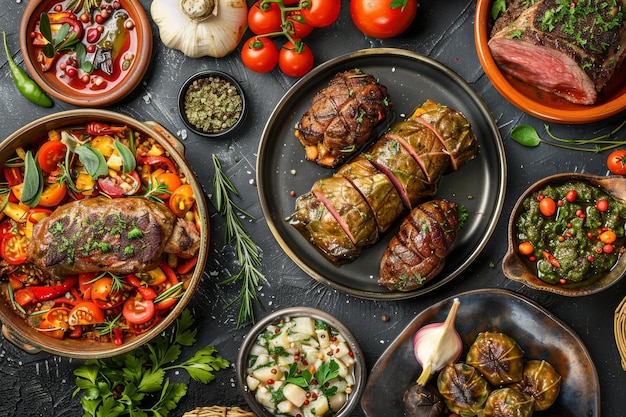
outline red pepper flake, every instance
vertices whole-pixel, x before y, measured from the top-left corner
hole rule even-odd
[[[354,353],[351,351],[347,354],[351,357],[354,357]]]
[[[318,394],[316,392],[313,392],[312,394],[311,392],[311,396],[313,399],[317,399],[318,398]]]
[[[528,257],[529,261],[534,262],[537,260],[536,257],[537,256],[532,255]]]
[[[277,327],[278,328],[275,328],[274,332],[275,334],[279,334],[281,331],[281,329]]]
[[[272,379],[269,379],[266,381],[268,385],[272,385],[276,382]]]

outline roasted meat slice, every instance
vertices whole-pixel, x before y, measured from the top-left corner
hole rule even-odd
[[[176,216],[163,204],[142,198],[130,198],[112,199],[101,197],[73,201],[58,208],[52,214],[35,225],[32,238],[28,247],[28,257],[36,266],[52,275],[66,275],[87,272],[107,271],[116,274],[128,274],[151,269],[161,262],[163,253],[170,252],[195,254],[199,247],[200,237],[194,225],[186,225],[184,220],[177,220]]]
[[[364,156],[359,155],[349,163],[344,165],[337,171],[335,175],[345,177],[358,190],[370,206],[372,214],[375,218],[380,232],[383,233],[395,222],[398,217],[404,210],[404,206],[400,197],[395,187],[387,175],[386,175],[376,168]]]
[[[309,192],[299,197],[296,201],[296,212],[289,217],[289,223],[297,229],[302,235],[306,237],[317,250],[334,264],[339,265],[343,263],[353,261],[358,255],[360,251],[359,247],[355,246],[347,234],[336,219],[328,209],[313,193]]]
[[[380,278],[378,283],[387,287],[392,290],[409,291],[420,287],[437,275],[443,269],[446,257],[455,241],[459,227],[458,204],[444,200],[434,200],[422,204],[413,209],[401,225],[399,231],[390,241],[381,261],[380,268]]]
[[[560,0],[542,0],[529,7],[523,0],[508,0],[507,11],[496,20],[488,45],[495,61],[501,70],[511,76],[538,88],[552,93],[574,103],[587,105],[595,103],[599,92],[607,85],[626,57],[626,0],[599,1],[591,0],[574,1],[565,5]]]
[[[386,116],[392,107],[387,95],[387,89],[372,76],[356,69],[336,74],[325,88],[316,93],[312,100],[310,108],[305,112],[296,126],[295,135],[305,148],[306,158],[324,167],[335,167],[344,162],[349,156],[358,151],[370,139],[376,134],[375,128]]]

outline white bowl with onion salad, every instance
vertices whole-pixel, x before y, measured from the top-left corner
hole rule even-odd
[[[305,307],[292,307],[272,313],[256,324],[248,333],[242,344],[237,360],[237,379],[247,403],[257,415],[269,417],[278,415],[300,417],[332,416],[337,417],[348,416],[358,403],[366,378],[366,366],[363,354],[355,338],[345,326],[332,316],[317,309]]]

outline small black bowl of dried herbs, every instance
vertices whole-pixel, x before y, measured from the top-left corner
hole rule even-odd
[[[246,100],[242,89],[238,82],[231,76],[223,72],[214,70],[206,70],[192,76],[184,83],[179,92],[178,105],[181,118],[188,129],[201,136],[215,138],[224,136],[236,130],[243,122],[246,111]]]

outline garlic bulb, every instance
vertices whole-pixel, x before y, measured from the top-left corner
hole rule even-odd
[[[421,328],[415,333],[413,345],[416,358],[423,368],[423,371],[417,381],[418,384],[425,385],[431,375],[440,370],[448,364],[456,361],[460,357],[463,347],[462,340],[455,328],[455,322],[456,316],[460,303],[459,298],[454,298],[452,306],[444,323],[432,323]]]
[[[193,58],[208,56],[219,58],[228,54],[236,48],[247,27],[247,5],[245,0],[153,0],[150,9],[152,18],[159,28],[161,41],[168,47],[179,50],[188,56]]]

